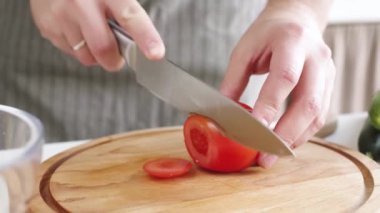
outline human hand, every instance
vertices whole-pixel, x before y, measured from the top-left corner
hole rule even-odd
[[[268,76],[263,85],[251,114],[267,126],[273,122],[280,109],[281,105],[290,97],[290,103],[273,130],[294,149],[306,141],[318,131],[324,124],[328,112],[335,76],[335,68],[331,58],[331,51],[323,40],[321,25],[307,8],[299,7],[284,8],[290,5],[282,5],[278,7],[272,5],[267,7],[245,33],[233,51],[227,71],[221,85],[221,93],[237,101],[247,85],[250,75],[268,72]],[[277,156],[261,153],[258,164],[265,168],[271,167],[276,160]]]
[[[165,48],[161,38],[152,23],[149,17],[136,0],[76,0],[72,1],[62,0],[30,0],[31,7],[33,18],[43,37],[51,41],[53,44],[64,52],[76,58],[84,65],[93,65],[98,64],[108,71],[112,71],[121,69],[125,62],[119,52],[116,40],[107,23],[107,18],[114,18],[126,31],[134,40],[140,49],[148,58],[153,60],[162,58],[165,53]]]

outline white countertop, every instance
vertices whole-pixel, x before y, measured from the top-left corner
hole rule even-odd
[[[355,150],[359,150],[357,145],[360,132],[364,124],[367,117],[367,112],[360,112],[362,113],[343,114],[338,117],[338,125],[336,130],[332,135],[325,137],[325,140],[342,145]]]
[[[367,116],[367,113],[361,112],[362,113],[343,114],[338,117],[338,126],[335,132],[329,136],[324,139],[328,141],[335,143],[357,150],[357,142],[360,131],[362,127]],[[44,145],[43,150],[43,161],[54,155],[58,153],[73,147],[89,141],[90,140],[82,140],[80,141],[73,141],[53,143],[49,143]]]

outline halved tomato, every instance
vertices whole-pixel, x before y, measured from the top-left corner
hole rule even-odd
[[[186,119],[183,130],[185,139],[185,144],[188,152],[196,164],[202,168],[213,171],[222,172],[237,172],[245,169],[253,165],[256,161],[258,157],[258,152],[242,145],[226,137],[223,132],[212,120],[200,115],[192,114]],[[248,105],[243,105],[244,108],[251,109]]]
[[[172,178],[181,176],[187,173],[191,170],[192,166],[191,162],[187,160],[179,158],[159,158],[161,159],[157,159],[146,162],[143,167],[144,171],[148,173],[150,175],[154,177],[163,178]]]

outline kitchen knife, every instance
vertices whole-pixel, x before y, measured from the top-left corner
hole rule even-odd
[[[199,114],[208,117],[217,123],[224,131],[228,137],[246,146],[254,149],[281,156],[294,155],[293,151],[289,148],[285,142],[280,138],[270,129],[266,127],[254,118],[244,109],[237,103],[221,94],[216,90],[199,80],[195,78],[171,62],[166,59],[155,61],[148,60],[138,49],[136,45],[128,35],[115,21],[109,20],[109,24],[114,33],[119,45],[120,50],[128,65],[135,73],[138,83],[146,88],[156,96],[180,110],[186,112]]]

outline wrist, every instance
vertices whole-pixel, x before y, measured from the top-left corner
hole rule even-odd
[[[328,22],[329,11],[331,6],[331,0],[317,0],[319,1],[311,0],[269,0],[263,12],[264,14],[266,13],[274,19],[280,19],[293,21],[298,23],[310,25],[314,25],[321,32],[323,32]]]

